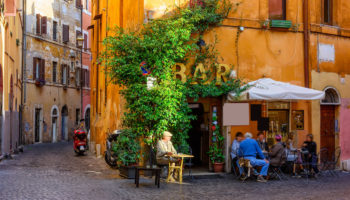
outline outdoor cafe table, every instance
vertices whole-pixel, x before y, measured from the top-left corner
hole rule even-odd
[[[168,157],[177,158],[181,160],[180,163],[180,165],[176,165],[176,163],[175,162],[173,166],[171,162],[169,162],[169,167],[167,180],[165,181],[169,182],[169,180],[172,174],[171,175],[171,171],[178,170],[179,174],[179,183],[182,184],[182,174],[184,159],[187,158],[191,158],[195,157],[193,155],[179,154],[174,154]]]

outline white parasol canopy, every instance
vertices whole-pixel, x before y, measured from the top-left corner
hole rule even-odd
[[[242,100],[301,100],[320,100],[325,98],[325,92],[307,88],[294,85],[287,83],[276,81],[269,78],[264,78],[248,83],[250,87],[240,95],[239,99]],[[228,101],[234,101],[237,99],[235,91],[228,94]]]

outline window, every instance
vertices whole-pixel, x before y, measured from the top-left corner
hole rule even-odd
[[[37,58],[33,58],[33,80],[45,80],[45,60],[43,59]]]
[[[85,3],[85,9],[88,10],[89,10],[89,0],[86,0]]]
[[[85,69],[84,76],[84,83],[85,87],[90,87],[90,74],[89,70]]]
[[[52,81],[53,83],[57,83],[57,62],[53,62],[52,75]]]
[[[56,42],[57,38],[57,22],[55,21],[53,21],[53,40],[55,40]]]
[[[78,125],[80,120],[80,109],[76,109],[76,115],[75,124]]]
[[[269,18],[272,20],[286,20],[286,0],[269,0]]]
[[[322,0],[322,23],[330,25],[332,25],[333,17],[333,0]]]
[[[66,85],[70,84],[69,83],[69,78],[68,80],[69,75],[69,71],[68,66],[69,65],[63,64],[61,66],[61,84]]]
[[[84,43],[83,45],[85,52],[88,48],[88,44],[87,46],[88,42],[88,38],[87,34],[84,34]]]
[[[62,40],[63,38],[63,43],[67,44],[69,41],[69,25],[63,25],[63,35],[62,33],[63,37]]]
[[[42,16],[39,14],[37,14],[36,17],[36,34],[38,35],[47,34],[47,18],[46,16]]]
[[[75,83],[77,87],[80,87],[80,79],[81,69],[76,69],[75,74]]]
[[[80,47],[78,45],[78,39],[77,41],[78,37],[80,37],[82,35],[81,31],[77,30],[76,31],[76,47]]]

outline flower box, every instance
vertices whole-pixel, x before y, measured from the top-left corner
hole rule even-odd
[[[270,23],[270,28],[282,28],[287,29],[291,28],[292,24],[292,22],[288,20],[271,20]]]
[[[38,79],[36,80],[35,81],[35,85],[39,87],[40,87],[44,86],[46,82],[44,81],[46,80]]]

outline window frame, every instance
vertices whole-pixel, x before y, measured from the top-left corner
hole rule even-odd
[[[322,15],[321,19],[322,19],[321,23],[327,25],[333,25],[334,14],[333,9],[334,5],[334,1],[332,0],[322,0],[321,3],[321,17]],[[328,13],[327,22],[325,19],[325,10],[326,12],[325,3],[328,2]]]

